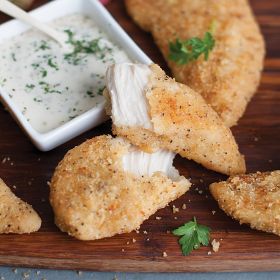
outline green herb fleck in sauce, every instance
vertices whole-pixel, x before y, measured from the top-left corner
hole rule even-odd
[[[105,88],[106,87],[101,87],[103,88],[99,88],[97,94],[101,96],[102,94],[103,96],[103,92]]]
[[[27,107],[24,106],[22,112],[23,115],[25,115],[27,110]]]
[[[94,95],[92,91],[87,91],[86,94],[91,97],[94,97]]]
[[[35,85],[33,84],[26,84],[25,87],[25,91],[27,92],[31,92],[35,87]]]
[[[47,50],[51,49],[47,42],[45,40],[41,40],[39,45],[37,49],[35,51],[43,50]]]
[[[52,58],[49,58],[48,61],[48,65],[52,68],[53,68],[58,71],[59,69],[58,65],[57,64],[53,62]]]
[[[44,92],[42,93],[46,94],[51,93],[56,93],[60,94],[63,92],[57,89],[57,88],[60,84],[51,85],[48,83],[44,81],[40,81],[39,84],[41,86],[41,90],[42,88]]]
[[[87,56],[84,54],[93,54],[99,59],[103,60],[108,52],[112,52],[112,49],[108,47],[102,47],[100,46],[100,42],[101,38],[97,38],[92,40],[85,40],[87,39],[78,40],[74,39],[74,37],[75,33],[68,29],[63,31],[68,35],[68,39],[67,43],[71,44],[74,48],[73,52],[68,54],[64,54],[64,59],[70,64],[78,65],[79,64],[83,62]]]
[[[15,63],[17,60],[14,52],[12,53],[11,54],[12,59]]]
[[[4,77],[1,82],[0,80],[0,86],[4,86],[7,81],[6,77],[5,79]]]
[[[42,78],[45,78],[46,77],[48,72],[47,71],[47,70],[42,68],[40,71],[40,72],[42,76]]]
[[[35,97],[33,99],[34,102],[41,103],[42,101],[42,100]]]

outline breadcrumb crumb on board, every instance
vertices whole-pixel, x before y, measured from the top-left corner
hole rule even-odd
[[[215,240],[217,239],[213,239],[211,243],[212,247],[212,249],[215,253],[219,251],[220,246],[220,242],[218,241]]]

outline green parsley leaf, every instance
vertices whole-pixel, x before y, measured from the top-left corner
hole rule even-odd
[[[35,51],[43,50],[47,50],[51,48],[50,47],[47,43],[47,41],[43,40],[41,40],[40,44],[36,50]]]
[[[170,42],[169,45],[169,59],[176,62],[179,65],[183,65],[198,59],[200,56],[204,54],[204,59],[208,61],[210,51],[212,51],[215,45],[215,40],[211,32],[207,31],[202,39],[197,37],[194,37],[184,41],[180,39],[176,38],[175,42]]]
[[[190,254],[192,250],[201,248],[200,247],[202,243],[203,246],[208,246],[209,242],[210,234],[211,229],[207,227],[202,225],[198,224],[195,217],[194,216],[193,220],[176,229],[172,231],[173,234],[177,236],[183,236],[179,239],[179,243],[181,246],[182,252],[185,256]]]
[[[25,87],[25,91],[27,92],[31,92],[35,87],[35,85],[33,84],[26,84]]]
[[[40,72],[42,76],[42,78],[46,77],[48,72],[44,69],[42,68],[40,71]]]
[[[48,65],[52,68],[54,68],[57,72],[59,69],[59,68],[57,64],[53,62],[52,58],[49,58],[47,64],[48,62]]]

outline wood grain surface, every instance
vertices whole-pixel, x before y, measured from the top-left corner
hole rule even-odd
[[[99,271],[203,271],[264,271],[280,269],[280,238],[274,235],[255,231],[244,225],[240,226],[237,222],[228,217],[220,210],[208,191],[209,184],[225,177],[205,169],[193,162],[177,157],[175,163],[181,174],[192,178],[193,188],[185,195],[164,209],[159,211],[142,225],[139,233],[135,232],[93,242],[84,242],[76,240],[59,231],[53,223],[53,214],[48,201],[49,190],[47,183],[50,179],[57,163],[69,149],[96,135],[110,133],[110,121],[82,135],[54,150],[46,153],[39,152],[30,142],[5,109],[0,104],[0,176],[11,186],[16,186],[15,193],[34,206],[43,219],[42,229],[37,233],[30,235],[0,235],[0,265],[74,269],[89,269]],[[267,56],[261,86],[238,126],[233,129],[241,150],[245,154],[249,172],[280,169],[280,5],[280,1],[270,0],[253,0],[251,2],[266,39],[267,47]],[[189,220],[195,215],[199,222],[212,228],[212,237],[221,242],[219,253],[207,254],[211,247],[203,247],[187,257],[182,256],[176,237],[166,232]],[[150,36],[139,29],[126,14],[122,0],[114,0],[107,6],[115,18],[147,54],[152,60],[168,70],[162,57]],[[171,208],[173,204],[180,208],[184,202],[188,208],[173,215]],[[7,20],[6,16],[0,15],[0,22]],[[37,1],[35,7],[47,1]],[[1,164],[4,157],[11,159]],[[167,253],[168,257],[162,258],[163,251]],[[154,219],[160,215],[161,220]],[[216,211],[214,216],[211,211]],[[136,242],[131,242],[134,237]],[[148,233],[144,234],[145,229]]]

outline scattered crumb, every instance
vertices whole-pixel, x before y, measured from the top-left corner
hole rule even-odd
[[[212,210],[212,215],[215,215],[216,211],[214,210]]]
[[[123,248],[120,250],[123,252],[126,250]]]
[[[174,219],[177,220],[179,218],[175,216]]]
[[[82,271],[77,271],[77,273],[80,277],[82,275]]]
[[[210,251],[209,250],[207,254],[210,255],[213,253]]]
[[[139,230],[135,230],[136,233],[139,234]]]
[[[220,243],[219,241],[216,241],[216,239],[213,239],[211,243],[213,251],[216,252],[218,252],[219,251]]]
[[[161,220],[162,218],[163,217],[156,216],[156,220]]]
[[[18,272],[17,268],[13,268],[12,270],[14,274],[17,274]]]
[[[47,181],[47,185],[50,186],[51,185],[50,181]]]
[[[149,233],[145,230],[144,229],[143,234],[147,235],[145,234],[147,234]]]
[[[113,279],[114,280],[118,280],[117,276],[115,275]]]
[[[42,158],[38,158],[38,161],[42,160],[40,159]]]
[[[199,190],[198,192],[199,194],[203,194],[203,190]]]
[[[188,201],[189,202],[191,202],[190,198]]]
[[[170,230],[167,230],[166,233],[169,234],[170,234]]]
[[[18,188],[14,185],[11,187],[16,190]]]
[[[12,166],[15,164],[12,162],[9,164]]]
[[[182,209],[184,210],[188,208],[187,207],[185,203],[182,205]]]
[[[132,243],[135,243],[136,241],[137,240],[133,238],[132,241]]]
[[[198,191],[199,191],[198,187],[196,187],[195,190]]]
[[[3,157],[2,164],[4,164],[7,160],[6,156],[4,159]]]
[[[150,241],[150,238],[147,238],[146,241]]]
[[[128,241],[125,243],[128,245],[131,243]]]
[[[199,179],[199,180],[202,184],[204,181],[203,179]]]
[[[172,209],[173,213],[174,214],[178,212],[179,212],[179,208],[178,208],[174,205],[172,205]]]
[[[257,142],[259,141],[258,137],[254,137],[254,141]]]
[[[166,252],[163,252],[162,256],[165,257],[167,257],[168,256]]]
[[[40,275],[41,272],[40,271],[36,271],[36,275]]]
[[[4,276],[2,276],[1,275],[0,280],[5,280]]]
[[[27,272],[23,272],[22,275],[23,279],[28,279],[30,276],[31,275]]]

